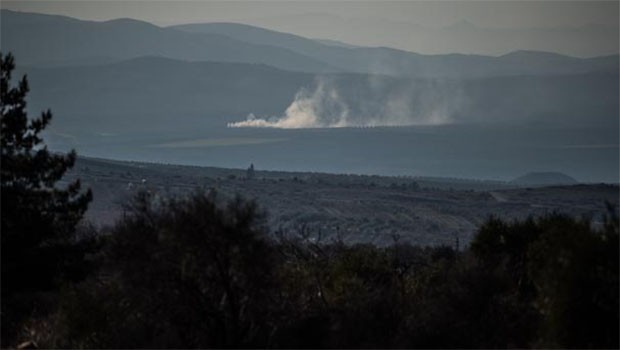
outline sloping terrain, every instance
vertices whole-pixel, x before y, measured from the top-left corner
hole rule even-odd
[[[309,74],[279,70],[265,65],[210,62],[188,62],[158,57],[143,57],[100,66],[64,67],[41,69],[22,69],[28,75],[31,88],[30,106],[34,111],[49,107],[62,118],[54,122],[54,127],[66,132],[99,130],[109,132],[140,130],[176,130],[180,127],[191,130],[201,125],[225,127],[227,122],[245,118],[251,112],[259,114],[281,112],[294,98],[296,92],[301,86],[311,84],[313,77]]]
[[[514,179],[510,183],[521,186],[540,186],[559,185],[557,184],[566,185],[573,185],[578,183],[578,181],[571,177],[565,174],[556,172],[535,172],[533,173],[529,173]]]
[[[346,114],[351,126],[362,125],[371,121],[374,125],[414,125],[449,122],[462,123],[474,122],[489,123],[526,123],[534,120],[538,123],[569,125],[592,125],[617,123],[618,107],[618,74],[599,73],[538,77],[530,76],[459,80],[408,79],[362,74],[342,74],[318,75],[280,70],[265,65],[205,62],[188,62],[157,57],[143,57],[121,62],[96,66],[62,67],[41,69],[21,67],[18,74],[28,74],[32,91],[29,102],[33,113],[50,107],[59,117],[52,125],[64,133],[75,130],[128,131],[136,128],[178,131],[180,127],[225,127],[227,123],[243,120],[251,113],[263,118],[282,115],[297,98],[297,93],[306,92],[299,97],[307,99],[320,118],[330,119]],[[331,106],[339,107],[331,112]],[[322,107],[327,112],[319,113]]]
[[[396,239],[424,245],[454,244],[456,237],[465,244],[470,240],[478,226],[491,215],[510,219],[557,212],[579,217],[590,217],[596,226],[605,214],[605,201],[618,205],[618,185],[584,185],[530,189],[511,188],[509,184],[493,182],[470,182],[435,179],[321,174],[317,173],[296,173],[257,171],[252,179],[246,178],[246,170],[168,165],[81,158],[66,179],[80,177],[85,185],[93,189],[94,199],[86,215],[87,219],[98,225],[110,225],[123,213],[123,204],[139,189],[149,190],[161,196],[186,194],[196,189],[215,190],[226,196],[238,194],[255,199],[268,213],[268,224],[273,232],[280,230],[288,234],[304,229],[328,239],[340,238],[350,243],[359,242],[387,245]],[[460,186],[460,190],[448,189],[453,186]]]

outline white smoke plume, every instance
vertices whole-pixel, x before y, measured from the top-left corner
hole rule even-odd
[[[283,116],[278,117],[258,118],[252,113],[243,121],[227,124],[231,128],[250,127],[294,129],[311,128],[364,127],[422,125],[438,125],[450,123],[456,110],[463,100],[461,92],[453,86],[449,87],[439,84],[427,84],[423,87],[415,87],[413,82],[390,87],[388,82],[372,77],[362,83],[368,91],[365,96],[356,96],[345,99],[339,92],[338,85],[331,79],[323,77],[317,79],[314,90],[303,88],[296,93],[294,100],[287,108]]]

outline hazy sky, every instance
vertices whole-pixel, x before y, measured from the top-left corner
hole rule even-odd
[[[112,0],[64,1],[47,0],[43,1],[1,1],[2,8],[35,12],[66,15],[82,19],[103,20],[125,17],[140,19],[160,25],[166,25],[197,22],[231,21],[252,24],[314,38],[335,39],[359,45],[396,47],[424,53],[439,53],[452,52],[502,54],[515,49],[543,49],[581,56],[618,53],[619,1],[611,1],[419,1],[192,1]],[[559,35],[554,27],[564,27],[564,34]],[[595,25],[612,26],[607,31]],[[546,29],[545,34],[532,29]],[[507,33],[508,27],[514,31]]]

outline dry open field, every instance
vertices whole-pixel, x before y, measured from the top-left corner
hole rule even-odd
[[[272,231],[281,230],[291,235],[304,229],[325,240],[340,238],[350,243],[361,242],[383,245],[392,243],[396,239],[422,245],[454,244],[457,236],[462,245],[467,243],[475,233],[478,226],[491,215],[507,218],[520,218],[554,212],[589,218],[597,225],[606,211],[605,201],[618,205],[619,187],[615,185],[598,184],[533,188],[517,188],[506,183],[450,179],[345,175],[261,171],[257,169],[253,179],[247,179],[246,170],[168,165],[80,158],[67,178],[80,177],[85,186],[92,188],[95,197],[85,218],[100,227],[111,226],[123,211],[123,205],[131,195],[140,189],[150,190],[159,195],[184,195],[196,189],[217,190],[224,198],[237,194],[256,200],[268,214],[268,225]]]

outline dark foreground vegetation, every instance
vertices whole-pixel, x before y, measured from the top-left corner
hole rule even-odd
[[[197,194],[185,199],[157,199],[144,192],[131,201],[126,215],[112,231],[96,238],[98,250],[84,259],[91,270],[81,282],[59,281],[58,288],[14,296],[27,299],[33,309],[21,309],[21,322],[7,335],[11,346],[29,340],[43,347],[82,348],[192,348],[196,347],[373,348],[394,347],[403,348],[541,347],[618,348],[618,219],[610,217],[603,231],[593,231],[588,223],[560,215],[511,223],[491,218],[481,229],[469,249],[460,252],[450,247],[424,248],[398,244],[383,249],[370,245],[347,246],[340,242],[321,242],[315,233],[300,232],[288,235],[280,232],[275,239],[263,229],[263,217],[254,203],[236,199],[223,203],[213,194]],[[3,314],[14,306],[3,303]]]
[[[482,225],[469,247],[419,247],[398,243],[382,248],[371,245],[347,245],[338,240],[327,240],[311,230],[268,232],[263,213],[253,201],[218,198],[215,192],[199,192],[180,198],[167,198],[141,191],[127,203],[125,213],[111,229],[100,232],[79,222],[91,198],[90,192],[81,192],[77,181],[60,190],[55,184],[72,165],[75,157],[49,154],[37,135],[51,119],[51,113],[29,122],[24,112],[27,84],[24,80],[16,89],[9,86],[12,57],[2,57],[2,347],[89,348],[418,348],[535,347],[618,348],[618,217],[611,207],[602,227],[594,229],[590,222],[559,214],[513,222],[492,218]]]

